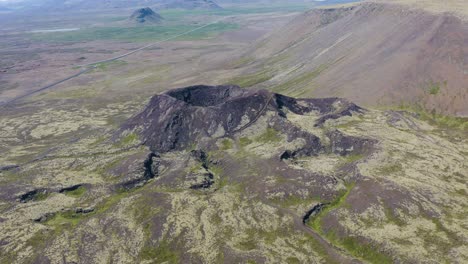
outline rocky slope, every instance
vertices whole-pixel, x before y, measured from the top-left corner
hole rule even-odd
[[[406,5],[379,3],[364,3],[350,7],[321,9],[312,10],[296,18],[283,28],[279,29],[258,42],[255,48],[245,54],[242,61],[248,62],[242,72],[253,79],[250,83],[294,96],[337,96],[347,98],[357,103],[368,106],[420,106],[429,111],[451,115],[468,116],[468,101],[467,95],[468,71],[466,60],[468,56],[468,22],[457,13],[437,12]],[[241,85],[243,80],[237,80]]]
[[[418,116],[406,112],[365,110],[344,99],[298,99],[263,90],[245,90],[235,86],[192,86],[155,95],[141,112],[132,117],[113,133],[106,136],[91,135],[56,146],[40,156],[25,159],[23,151],[2,159],[0,175],[0,256],[2,263],[109,263],[233,263],[414,263],[441,262],[462,263],[468,260],[467,250],[468,232],[465,222],[467,211],[467,138],[463,131],[448,130],[421,120]],[[0,126],[0,135],[6,138],[19,126],[24,127],[24,120],[8,120],[8,128]],[[21,134],[26,136],[40,128],[35,127],[30,131],[23,129]]]

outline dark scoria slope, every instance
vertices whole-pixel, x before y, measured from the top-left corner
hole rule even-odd
[[[353,112],[362,112],[361,108],[345,100],[337,98],[315,99],[296,99],[264,90],[244,90],[237,86],[194,86],[170,91],[163,94],[154,96],[144,111],[131,119],[122,127],[124,131],[133,131],[137,133],[144,144],[150,147],[152,151],[163,152],[186,149],[199,142],[214,140],[224,137],[228,137],[247,128],[268,112],[276,113],[276,130],[287,131],[292,139],[301,135],[305,137],[309,147],[316,149],[312,152],[319,151],[321,147],[317,137],[308,135],[291,125],[285,125],[286,115],[285,110],[301,116],[316,111],[320,116],[314,126],[319,126],[328,119],[335,119],[346,115],[351,116]]]

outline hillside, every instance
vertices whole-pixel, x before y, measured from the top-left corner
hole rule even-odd
[[[468,116],[468,100],[467,96],[468,70],[466,62],[468,55],[468,23],[450,13],[435,13],[402,5],[371,3],[365,3],[359,5],[340,8],[318,9],[312,10],[296,18],[286,26],[274,32],[258,42],[256,46],[244,55],[244,61],[252,62],[241,72],[250,76],[261,76],[259,81],[252,81],[260,87],[268,87],[273,90],[296,96],[341,96],[366,106],[423,106],[426,110],[451,115]]]
[[[346,100],[337,98],[313,99],[296,99],[264,90],[244,89],[234,86],[193,86],[169,91],[153,96],[141,111],[112,132],[95,134],[58,144],[39,157],[28,162],[15,164],[9,162],[22,160],[24,153],[11,151],[1,158],[0,177],[0,258],[7,263],[109,263],[116,259],[120,263],[250,263],[428,263],[462,263],[468,260],[466,247],[468,238],[465,222],[467,210],[466,167],[466,138],[446,137],[444,131],[421,120],[408,112],[366,110]],[[24,135],[39,135],[53,128],[24,122],[45,114],[38,113],[10,119],[8,128],[0,128],[1,134],[11,140],[16,137],[15,130]]]
[[[418,9],[422,9],[431,12],[440,14],[441,13],[447,13],[445,12],[451,13],[465,20],[468,20],[468,3],[464,0],[446,0],[442,1],[432,0],[370,0],[371,2],[382,3],[390,3],[404,5],[408,7]]]

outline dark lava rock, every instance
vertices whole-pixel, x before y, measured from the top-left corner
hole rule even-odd
[[[82,184],[78,184],[76,185],[75,185],[68,187],[63,188],[59,190],[59,193],[65,193],[77,190],[78,189],[83,186]]]
[[[140,24],[159,23],[161,22],[163,18],[158,14],[154,12],[151,8],[147,7],[146,8],[142,8],[137,10],[131,15],[130,20],[136,22]]]
[[[45,214],[35,219],[33,219],[33,221],[38,223],[42,223],[47,221],[55,216],[55,213],[45,213]]]
[[[348,136],[344,134],[337,130],[334,130],[327,133],[327,135],[330,139],[331,145],[331,151],[336,154],[343,156],[351,154],[362,154],[369,153],[373,148],[376,142],[375,140],[357,137]]]
[[[192,185],[190,188],[194,190],[207,189],[208,189],[215,183],[214,179],[214,175],[213,174],[208,172],[208,173],[205,174],[204,177],[203,181],[201,183]]]
[[[126,181],[122,183],[118,184],[118,188],[122,188],[125,190],[129,190],[144,186],[147,182],[159,175],[160,157],[158,153],[150,152],[147,157],[143,163],[142,173],[137,175],[137,177]]]
[[[328,118],[337,118],[341,115],[348,115],[355,111],[360,112],[361,108],[343,99],[337,98],[313,99],[297,99],[278,94],[265,90],[243,89],[237,86],[228,85],[222,86],[206,86],[200,85],[172,90],[153,97],[145,109],[139,114],[127,121],[116,135],[117,138],[125,131],[131,131],[137,133],[140,137],[141,141],[153,151],[163,153],[175,150],[187,149],[202,138],[220,138],[230,136],[248,127],[254,123],[264,114],[268,111],[276,112],[283,121],[277,121],[274,128],[288,135],[288,140],[293,140],[298,137],[306,139],[308,147],[298,151],[293,155],[311,155],[321,148],[319,139],[313,135],[299,129],[287,121],[286,117],[288,112],[303,115],[313,111]],[[320,120],[323,124],[326,120]]]
[[[88,214],[94,212],[95,209],[91,207],[87,207],[89,208],[76,208],[74,212],[76,213],[74,214]]]
[[[316,205],[304,215],[303,219],[303,223],[306,224],[310,218],[311,218],[319,214],[328,204],[324,203],[320,203]]]
[[[0,172],[5,171],[9,171],[19,168],[19,166],[17,165],[9,165],[5,166],[0,166]]]
[[[21,203],[26,203],[32,201],[38,200],[39,197],[44,196],[48,194],[48,190],[44,189],[37,189],[25,193],[21,195],[20,195],[19,199]]]

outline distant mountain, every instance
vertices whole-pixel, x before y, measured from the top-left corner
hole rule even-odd
[[[107,0],[103,1],[81,0],[21,0],[4,4],[3,6],[8,8],[23,9],[40,9],[46,11],[76,10],[107,9],[141,7],[145,7],[149,6],[155,9],[173,8],[188,9],[220,9],[221,7],[212,0]]]
[[[131,22],[135,22],[139,24],[150,24],[159,23],[161,22],[163,18],[158,14],[154,12],[151,8],[147,7],[145,8],[141,8],[137,10],[131,15],[130,20]]]
[[[172,8],[193,9],[221,9],[221,7],[213,1],[209,0],[168,0],[162,2],[167,2],[161,6],[164,8]]]

